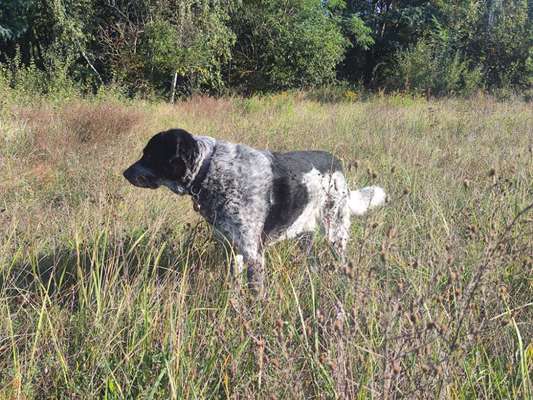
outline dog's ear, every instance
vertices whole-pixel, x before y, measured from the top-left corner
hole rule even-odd
[[[186,131],[181,129],[175,129],[168,132],[175,140],[175,153],[169,161],[172,168],[172,174],[175,179],[180,179],[186,176],[193,168],[199,152],[198,144],[192,135]]]
[[[199,153],[199,148],[197,142],[191,134],[184,130],[180,130],[180,138],[177,145],[176,154],[182,158],[186,162],[188,167],[191,168],[193,167],[197,157]]]

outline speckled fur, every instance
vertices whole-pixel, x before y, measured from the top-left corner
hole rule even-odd
[[[235,249],[234,272],[238,273],[247,265],[249,285],[259,293],[263,293],[264,269],[264,247],[279,240],[301,237],[309,239],[318,227],[324,233],[339,257],[343,260],[349,236],[350,220],[353,209],[350,199],[354,192],[349,191],[340,163],[334,156],[325,152],[306,152],[276,153],[258,150],[242,144],[235,144],[203,136],[193,136],[182,130],[173,130],[156,135],[145,149],[145,155],[124,172],[124,176],[135,186],[154,188],[164,185],[177,194],[187,194],[192,195],[200,213]],[[357,203],[358,209],[366,209],[382,203],[381,199],[374,202],[370,199],[368,204]],[[178,167],[168,170],[166,164],[161,162],[160,157],[167,157],[171,165],[176,158]],[[205,162],[206,177],[199,182],[194,181]],[[176,146],[175,150],[169,151],[167,146]],[[371,188],[366,188],[365,197]]]

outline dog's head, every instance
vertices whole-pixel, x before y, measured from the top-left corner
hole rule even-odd
[[[193,136],[184,130],[180,129],[173,129],[163,132],[161,132],[153,136],[143,150],[143,156],[137,161],[124,171],[123,175],[129,182],[137,187],[155,189],[163,185],[165,185],[178,194],[182,194],[186,193],[186,188],[190,182],[192,173],[194,169],[199,152],[199,148]]]

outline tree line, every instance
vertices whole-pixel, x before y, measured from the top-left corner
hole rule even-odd
[[[71,84],[92,92],[104,85],[118,85],[132,95],[185,95],[195,92],[222,94],[228,92],[250,93],[310,87],[340,83],[360,86],[373,90],[397,90],[436,95],[467,94],[480,89],[497,89],[528,90],[532,82],[533,63],[531,10],[526,0],[163,0],[3,0],[0,4],[0,67],[2,79],[12,86],[32,84],[32,90],[48,92],[58,85]]]

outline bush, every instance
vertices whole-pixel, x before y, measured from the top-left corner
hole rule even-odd
[[[14,58],[4,65],[0,65],[0,86],[4,90],[8,90],[13,98],[20,97],[33,97],[41,95],[47,96],[49,99],[62,101],[73,97],[80,94],[81,90],[78,84],[72,80],[69,74],[69,61],[63,61],[51,54],[47,54],[47,58],[48,68],[44,69],[38,68],[33,61],[27,64],[21,63],[20,54],[18,51]]]
[[[115,80],[129,87],[132,93],[138,93],[140,85],[143,92],[152,95],[154,91],[165,96],[170,90],[176,73],[178,90],[182,94],[190,94],[196,91],[220,92],[224,87],[222,76],[222,68],[230,59],[234,36],[226,23],[229,18],[225,9],[221,6],[194,0],[190,0],[182,7],[175,7],[173,2],[165,1],[157,5],[152,5],[142,12],[146,14],[144,20],[148,21],[127,29],[122,27],[127,20],[115,17],[106,23],[112,27],[101,34],[99,40],[103,47],[103,52],[110,56],[110,69]]]
[[[309,100],[316,101],[320,103],[328,103],[355,102],[361,100],[362,88],[349,85],[341,82],[334,85],[325,85],[314,88],[306,92],[306,96]]]
[[[343,59],[345,49],[348,44],[335,20],[327,14],[322,2],[316,0],[262,1],[256,2],[246,2],[234,17],[233,24],[238,39],[234,56],[233,79],[248,88],[264,90],[283,89],[319,85],[333,81],[336,74],[336,65]]]
[[[413,47],[397,53],[394,71],[391,74],[390,86],[395,89],[403,90],[415,93],[426,93],[439,96],[459,94],[470,95],[482,86],[482,73],[478,67],[471,68],[468,60],[463,57],[459,51],[455,51],[440,44],[425,40],[421,40]]]

